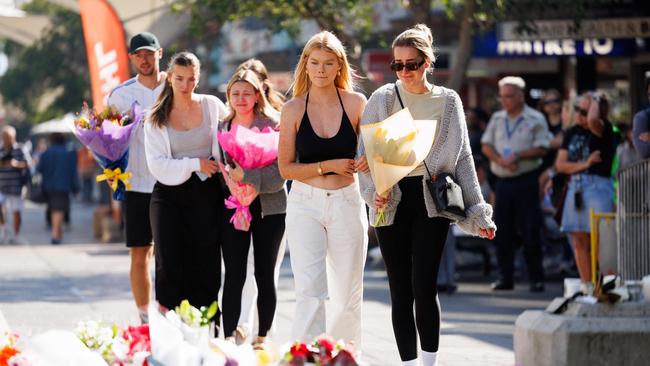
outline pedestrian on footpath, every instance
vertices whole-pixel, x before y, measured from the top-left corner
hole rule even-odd
[[[531,292],[544,292],[544,274],[542,264],[543,256],[541,248],[540,225],[542,221],[538,177],[542,159],[547,153],[551,137],[546,120],[542,114],[525,104],[525,82],[521,77],[509,76],[499,80],[499,99],[504,109],[494,113],[482,138],[482,147],[484,155],[490,160],[490,169],[498,178],[495,189],[496,200],[495,209],[495,221],[500,230],[495,239],[500,276],[491,286],[493,290],[512,290],[514,286],[514,262],[517,244],[522,245],[527,265]]]
[[[393,59],[390,66],[400,81],[382,86],[371,95],[363,115],[362,124],[376,123],[407,107],[415,120],[439,120],[438,132],[428,155],[420,165],[393,187],[387,199],[378,195],[370,174],[364,173],[359,176],[362,195],[370,209],[370,220],[375,223],[378,209],[385,209],[386,225],[376,227],[377,236],[389,279],[393,330],[403,365],[437,366],[440,329],[440,307],[437,295],[437,277],[451,219],[437,210],[424,181],[429,179],[428,169],[433,176],[446,172],[452,174],[462,189],[467,218],[457,223],[471,234],[492,239],[496,228],[491,219],[492,207],[483,200],[474,166],[462,102],[455,91],[429,83],[426,76],[435,61],[433,52],[431,30],[425,25],[419,24],[397,36],[392,45]],[[360,143],[358,156],[365,154],[364,145]],[[421,349],[420,363],[417,350],[418,336]]]
[[[248,339],[253,332],[254,324],[258,323],[258,332],[259,330],[259,320],[257,310],[258,290],[254,275],[255,269],[255,263],[254,259],[255,253],[254,246],[250,246],[246,267],[246,279],[242,290],[240,315],[236,331],[236,342],[240,343]],[[279,121],[280,117],[280,111],[285,101],[283,95],[277,91],[269,78],[268,72],[265,65],[259,60],[252,58],[239,65],[235,73],[245,70],[252,70],[258,77],[263,89],[263,93],[266,99],[267,105],[265,112],[271,119]],[[280,245],[273,275],[276,289],[279,278],[281,264],[284,257],[286,242],[283,237]],[[277,322],[273,322],[269,333],[272,335],[276,328]]]
[[[145,154],[144,139],[144,124],[134,131],[129,146],[129,155],[128,170],[132,175],[130,179],[131,187],[127,189],[123,203],[126,243],[129,249],[131,262],[130,269],[130,279],[132,292],[138,311],[141,323],[148,323],[148,308],[151,297],[152,282],[150,272],[151,259],[153,254],[152,235],[149,213],[149,206],[154,185],[156,181],[149,170]],[[165,84],[166,74],[160,71],[160,61],[163,55],[163,51],[156,36],[147,32],[136,34],[130,41],[129,60],[138,74],[115,88],[109,96],[107,104],[115,106],[122,112],[129,110],[135,101],[146,111],[151,109],[162,90]]]
[[[605,96],[597,93],[585,93],[579,99],[579,103],[575,106],[576,124],[566,132],[563,144],[558,153],[556,161],[556,168],[558,172],[571,176],[564,205],[561,229],[570,235],[575,255],[578,272],[583,283],[588,283],[592,281],[591,254],[590,218],[590,209],[597,213],[608,212],[614,212],[614,191],[611,176],[611,171],[616,149],[612,124],[608,121],[609,104]]]
[[[216,96],[194,93],[200,77],[200,62],[193,53],[181,52],[173,56],[168,66],[165,86],[145,122],[145,148],[148,167],[156,180],[151,198],[150,215],[153,236],[156,247],[155,254],[156,273],[155,282],[156,299],[163,308],[173,309],[186,298],[194,307],[208,306],[217,300],[221,282],[220,221],[224,203],[223,187],[218,177],[218,164],[221,154],[217,139],[218,122],[227,115],[225,106]]]
[[[633,138],[634,146],[639,156],[639,158],[644,159],[650,158],[650,106],[635,114],[633,121]],[[650,101],[650,78],[646,78],[645,89],[647,93],[647,97]]]
[[[63,235],[63,223],[65,213],[70,211],[70,193],[75,194],[79,192],[80,188],[77,166],[76,153],[67,149],[65,145],[65,136],[60,133],[52,133],[49,138],[49,146],[46,150],[40,157],[36,171],[42,175],[42,186],[47,202],[47,211],[50,212],[51,224],[51,244],[57,245],[62,243]]]
[[[273,322],[277,302],[274,275],[279,249],[284,235],[286,204],[285,180],[280,176],[276,159],[274,163],[259,169],[245,169],[233,162],[234,166],[229,167],[228,175],[235,181],[252,185],[259,194],[248,207],[252,217],[249,230],[243,231],[236,229],[230,221],[236,209],[224,207],[222,219],[222,252],[225,269],[225,276],[222,303],[224,334],[235,342],[235,332],[240,317],[242,301],[242,292],[246,278],[248,253],[251,243],[254,250],[254,275],[258,290],[257,309],[259,317],[259,327],[257,336],[252,343],[254,348],[264,348],[267,334]],[[235,124],[249,129],[257,127],[260,131],[266,128],[279,129],[279,120],[271,117],[267,112],[267,104],[262,85],[256,73],[251,70],[244,70],[234,74],[227,87],[227,97],[231,112],[220,125],[220,130],[229,131]],[[224,151],[224,161],[231,161]]]
[[[293,320],[292,337],[297,340],[308,341],[325,332],[336,338],[355,342],[356,348],[361,348],[361,319],[363,270],[367,251],[367,219],[354,174],[357,170],[364,171],[369,170],[364,157],[355,161],[360,118],[366,102],[364,95],[353,91],[352,73],[342,43],[331,32],[323,31],[313,36],[304,47],[297,66],[292,90],[293,98],[283,106],[280,128],[279,166],[282,176],[288,180],[293,180],[287,206],[286,228],[296,292],[296,312]],[[325,301],[328,297],[329,301],[326,318]]]
[[[26,183],[26,178],[30,176],[29,172],[31,161],[29,154],[16,140],[16,131],[14,127],[7,125],[2,128],[2,150],[0,150],[0,194],[4,195],[4,200],[2,204],[2,217],[8,219],[10,215],[12,217],[13,233],[5,229],[4,221],[0,230],[0,236],[4,236],[3,241],[8,243],[21,244],[26,243],[20,234],[22,219],[21,213],[23,206],[22,190]]]

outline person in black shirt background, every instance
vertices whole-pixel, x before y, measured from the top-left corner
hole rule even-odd
[[[615,152],[614,134],[612,125],[608,120],[609,104],[605,96],[597,93],[586,93],[581,96],[578,103],[575,107],[576,119],[576,125],[566,131],[563,143],[558,153],[556,161],[556,170],[560,173],[569,174],[571,178],[565,201],[562,222],[562,230],[570,235],[571,241],[574,246],[576,261],[581,280],[588,283],[591,279],[590,230],[589,213],[591,208],[596,212],[612,212],[614,208],[614,193],[611,178],[611,170]]]

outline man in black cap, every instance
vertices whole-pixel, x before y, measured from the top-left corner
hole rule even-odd
[[[149,217],[149,203],[155,180],[149,171],[146,160],[144,144],[144,124],[134,132],[130,142],[128,171],[133,174],[130,180],[131,186],[126,193],[123,209],[125,219],[126,239],[126,244],[130,249],[131,264],[130,277],[132,292],[139,311],[140,318],[143,323],[148,323],[147,310],[151,296],[152,282],[149,269],[153,252],[151,227]],[[133,103],[137,101],[143,109],[148,110],[152,108],[165,85],[166,74],[160,71],[160,61],[163,51],[156,36],[148,32],[142,32],[130,39],[129,56],[132,65],[137,73],[135,77],[124,82],[113,90],[108,99],[108,104],[115,106],[121,111],[126,111],[130,109]]]

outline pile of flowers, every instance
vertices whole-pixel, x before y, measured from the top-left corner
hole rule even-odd
[[[151,343],[148,325],[134,326],[130,326],[125,329],[121,329],[115,325],[108,324],[96,321],[87,321],[79,323],[75,331],[76,336],[91,350],[97,353],[105,360],[108,365],[115,366],[147,366],[146,358],[151,354]]]
[[[7,332],[3,335],[0,335],[0,366],[28,366],[32,364],[29,358],[22,354],[21,349],[17,345],[19,337],[16,333]]]
[[[355,356],[355,351],[351,345],[346,345],[341,341],[336,342],[331,336],[322,335],[309,344],[298,342],[294,343],[285,355],[281,364],[283,366],[300,366],[311,363],[317,366],[358,366]]]

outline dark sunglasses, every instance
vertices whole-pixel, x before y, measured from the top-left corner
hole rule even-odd
[[[580,108],[579,106],[574,106],[574,111],[580,114],[581,116],[586,117],[588,114],[588,110]]]
[[[543,103],[546,104],[560,103],[561,101],[561,99],[557,98],[553,98],[555,99],[544,100]]]
[[[425,62],[425,60],[422,60],[418,62],[416,61],[403,63],[401,62],[397,62],[393,60],[390,64],[390,69],[393,71],[397,72],[401,71],[405,68],[410,71],[415,71],[419,69]]]

